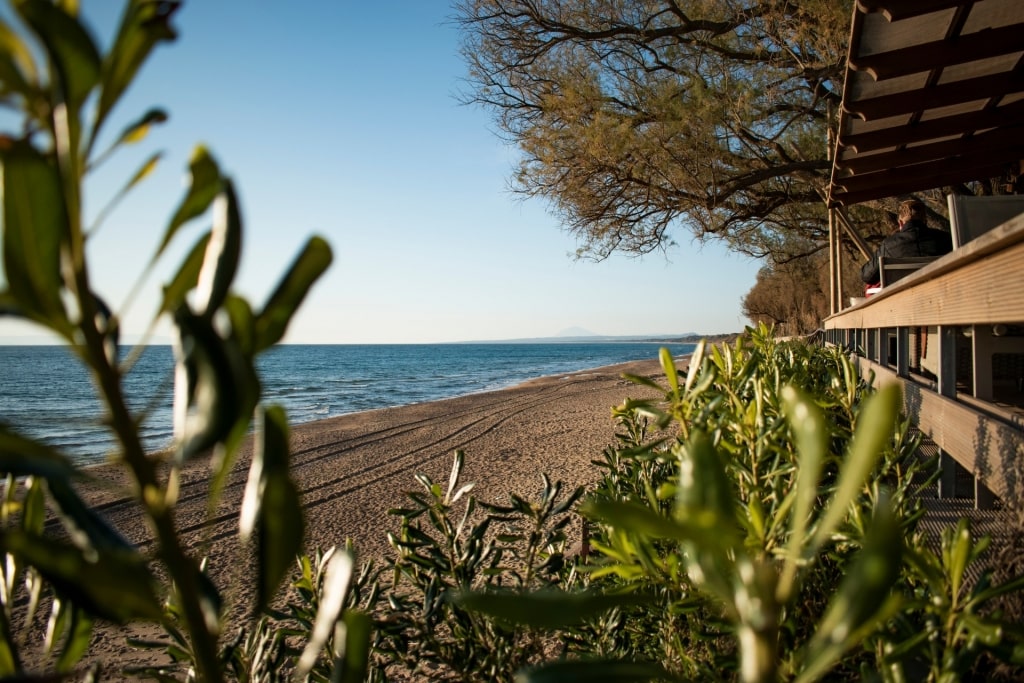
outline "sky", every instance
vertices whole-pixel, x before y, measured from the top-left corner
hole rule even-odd
[[[210,221],[206,216],[181,232],[126,309],[124,301],[144,270],[184,192],[188,160],[196,144],[206,145],[233,180],[240,197],[244,229],[242,263],[235,289],[259,308],[307,239],[316,233],[330,242],[335,259],[292,321],[285,343],[423,343],[548,337],[576,327],[601,335],[711,334],[740,331],[746,323],[739,301],[753,284],[760,262],[728,252],[721,244],[697,244],[682,225],[672,235],[679,245],[641,258],[616,255],[600,263],[575,259],[576,239],[564,231],[544,199],[524,199],[509,189],[517,151],[499,139],[489,110],[461,103],[457,95],[468,88],[452,7],[445,0],[402,0],[385,4],[348,0],[294,2],[187,1],[174,18],[179,40],[157,47],[105,130],[109,138],[154,105],[166,109],[171,117],[141,142],[121,150],[90,177],[86,187],[86,217],[90,221],[152,152],[164,150],[160,166],[107,218],[88,244],[94,287],[121,316],[126,338],[145,331],[159,302],[160,288]],[[118,21],[120,2],[83,0],[83,12],[99,43],[106,46]],[[36,342],[39,329],[0,318],[0,342]],[[160,325],[154,341],[166,341],[170,328]]]

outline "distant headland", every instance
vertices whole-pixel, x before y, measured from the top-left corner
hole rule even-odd
[[[654,335],[629,335],[567,334],[563,332],[556,336],[548,337],[517,338],[497,340],[473,340],[456,343],[471,344],[521,344],[536,343],[540,344],[563,343],[652,343],[695,344],[702,340],[714,343],[735,339],[740,333],[701,334],[694,332],[678,334]]]

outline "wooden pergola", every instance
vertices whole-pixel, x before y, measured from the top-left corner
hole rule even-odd
[[[946,255],[862,303],[847,308],[840,288],[839,243],[846,233],[864,247],[845,217],[845,208],[853,204],[980,180],[1021,175],[1024,156],[1024,0],[858,0],[853,14],[847,72],[828,197],[831,213],[832,315],[823,322],[828,342],[844,345],[857,355],[863,371],[903,385],[905,410],[945,455],[943,485],[947,496],[953,487],[956,462],[976,477],[975,498],[981,505],[990,492],[1017,506],[1024,505],[1024,434],[1021,413],[996,402],[991,379],[994,353],[1024,354],[1024,338],[1004,332],[1024,326],[1024,216],[1019,216]],[[911,336],[924,328],[933,332],[939,361],[934,376],[911,373]],[[970,387],[958,375],[957,343],[970,345]],[[889,355],[892,339],[896,348],[895,359]]]
[[[844,96],[828,204],[836,207],[1020,171],[1020,160],[1024,158],[1024,3],[1019,0],[858,0],[853,17]]]

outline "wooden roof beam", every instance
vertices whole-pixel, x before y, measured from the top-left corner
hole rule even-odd
[[[1024,74],[1019,71],[1010,72],[940,84],[929,88],[920,89],[844,103],[845,111],[865,121],[870,121],[905,114],[986,99],[1024,91]]]
[[[922,182],[932,183],[923,188],[928,189],[952,182],[944,179],[953,171],[963,175],[978,177],[975,173],[975,169],[989,169],[994,167],[999,169],[998,175],[1005,170],[1006,164],[992,162],[991,157],[984,155],[973,157],[959,157],[948,160],[950,164],[940,168],[937,164],[927,164],[919,166],[910,166],[903,168],[893,168],[875,172],[836,178],[833,182],[836,186],[852,193],[870,187],[894,185],[908,181],[910,177],[921,178]],[[939,182],[933,181],[938,178],[943,180]]]
[[[865,13],[882,12],[891,22],[953,8],[963,5],[968,0],[858,0],[857,4],[860,10]]]
[[[1008,166],[1000,163],[968,169],[958,167],[942,172],[932,172],[920,175],[898,175],[876,178],[873,184],[865,183],[862,188],[852,191],[837,191],[840,180],[834,181],[829,199],[829,207],[847,206],[868,201],[897,196],[964,182],[974,179],[982,179],[1000,176]],[[973,178],[966,177],[973,173]]]
[[[1024,99],[1003,106],[957,115],[928,120],[912,125],[898,126],[842,137],[838,142],[843,149],[852,149],[859,153],[917,142],[925,142],[930,140],[982,130],[1018,126],[1024,118]]]
[[[950,173],[955,172],[962,176],[970,176],[979,177],[973,173],[975,169],[989,169],[994,167],[999,169],[998,176],[1005,168],[1006,164],[994,163],[989,158],[983,157],[965,157],[949,160],[951,164],[941,167],[935,164],[929,164],[918,167],[894,168],[872,173],[863,173],[835,179],[833,183],[851,193],[871,187],[896,185],[910,181],[911,176],[916,180],[928,183],[924,190],[951,183],[946,179]]]
[[[854,174],[864,173],[927,162],[936,162],[946,158],[971,153],[990,153],[994,151],[1003,151],[1024,145],[1024,123],[1020,126],[998,129],[967,138],[961,138],[907,148],[899,148],[893,151],[853,157],[847,160],[841,157],[836,160],[835,166]]]
[[[864,56],[850,56],[849,65],[853,70],[869,72],[876,81],[928,71],[938,68],[1024,51],[1024,22],[1011,25],[987,29],[949,39],[931,42]]]

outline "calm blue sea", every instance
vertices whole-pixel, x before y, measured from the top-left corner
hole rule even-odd
[[[293,424],[354,412],[441,399],[511,386],[529,379],[636,360],[657,358],[659,343],[617,343],[461,344],[409,345],[291,345],[275,347],[261,357],[259,368],[265,402],[283,404]],[[59,448],[82,463],[101,462],[111,443],[99,423],[101,412],[88,377],[63,346],[0,346],[0,421]],[[126,378],[125,387],[134,410],[149,410],[141,432],[148,448],[154,450],[167,446],[171,437],[172,353],[169,346],[148,347]],[[693,344],[667,344],[675,357],[693,352]]]

